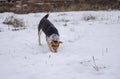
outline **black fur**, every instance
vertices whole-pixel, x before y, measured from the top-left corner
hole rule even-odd
[[[38,33],[39,33],[41,29],[45,34],[47,38],[48,37],[53,34],[57,34],[59,37],[59,35],[58,31],[52,23],[47,19],[49,15],[50,14],[48,14],[44,16],[41,20],[38,27]]]

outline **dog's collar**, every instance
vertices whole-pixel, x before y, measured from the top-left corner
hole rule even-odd
[[[53,41],[59,41],[59,35],[55,34],[53,34],[49,36],[49,39]]]

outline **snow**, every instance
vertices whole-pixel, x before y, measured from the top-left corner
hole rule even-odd
[[[46,13],[36,13],[24,14],[4,13],[0,13],[0,67],[0,79],[120,79],[120,62],[119,64],[120,56],[120,11],[80,11],[76,12],[58,12],[50,13],[50,15],[48,19],[54,24],[59,31],[60,35],[60,38],[63,43],[60,47],[58,51],[58,53],[53,53],[49,50],[45,39],[45,35],[43,33],[42,36],[42,46],[38,46],[37,37],[37,27],[40,20]],[[2,23],[5,19],[7,17],[13,15],[16,17],[24,20],[26,27],[27,25],[26,29],[17,31],[12,31],[13,27],[6,25]],[[94,17],[94,19],[86,20],[85,18],[90,16]]]

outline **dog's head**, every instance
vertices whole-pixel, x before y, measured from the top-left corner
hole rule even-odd
[[[53,52],[57,52],[59,45],[63,42],[61,41],[53,41],[50,43],[51,49],[52,47]]]

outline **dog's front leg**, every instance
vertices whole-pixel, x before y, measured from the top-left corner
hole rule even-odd
[[[46,37],[46,40],[49,48],[51,52],[54,52],[51,46],[50,47],[50,42],[48,37]]]

